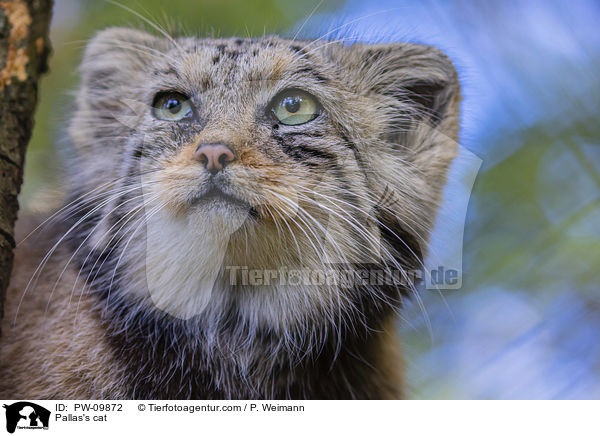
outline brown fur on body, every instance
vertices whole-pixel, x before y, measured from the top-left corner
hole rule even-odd
[[[421,266],[448,167],[457,150],[459,88],[456,74],[449,60],[435,48],[412,44],[372,45],[283,40],[276,37],[233,39],[160,38],[129,29],[109,29],[91,40],[81,65],[82,82],[69,132],[75,149],[72,203],[62,215],[64,224],[51,226],[49,244],[26,243],[18,249],[0,345],[0,396],[38,398],[226,399],[231,398],[401,398],[401,363],[394,325],[403,298],[416,290],[411,280],[384,285],[356,284],[350,287],[300,284],[231,285],[228,281],[228,265],[260,270],[376,267],[410,272]],[[322,109],[312,121],[293,126],[277,122],[270,108],[277,95],[298,89],[313,95]],[[150,108],[158,94],[167,91],[185,95],[195,111],[192,119],[177,122],[158,120]],[[212,177],[194,156],[198,147],[212,143],[226,144],[236,160]],[[234,200],[206,202],[202,197],[212,182]],[[57,247],[39,276],[35,271],[47,251]]]
[[[23,292],[43,257],[52,245],[34,238],[16,248],[11,284],[8,289],[0,343],[0,398],[81,399],[119,398],[124,396],[123,386],[119,384],[119,376],[124,370],[113,357],[105,335],[98,333],[104,330],[100,317],[92,308],[90,297],[83,297],[79,303],[80,291],[70,295],[77,273],[72,267],[67,270],[60,285],[49,298],[62,266],[49,267],[40,278],[40,284],[35,291],[23,296]],[[31,220],[20,220],[17,226],[17,237],[21,239],[34,228]],[[75,320],[74,313],[78,304],[80,317]],[[60,259],[69,254],[61,250]],[[25,230],[23,221],[27,221]]]
[[[21,298],[33,271],[52,245],[27,242],[17,249],[13,279],[7,295],[7,306],[2,328],[4,336],[0,346],[0,398],[69,399],[182,399],[305,398],[334,399],[339,398],[392,399],[401,397],[401,368],[394,323],[339,352],[336,366],[331,369],[332,350],[326,350],[317,362],[303,362],[294,367],[284,364],[274,368],[271,362],[265,361],[265,348],[259,343],[254,344],[256,366],[251,374],[236,374],[240,369],[228,367],[226,362],[235,362],[236,350],[220,349],[218,358],[202,360],[200,348],[170,350],[157,340],[150,348],[144,347],[145,340],[135,336],[142,332],[131,331],[127,342],[111,342],[124,338],[110,335],[110,322],[103,320],[95,297],[73,290],[78,270],[73,267],[67,269],[59,286],[52,290],[62,269],[49,268],[40,278],[34,294]],[[215,387],[210,379],[219,373],[228,378]],[[60,260],[67,262],[69,251],[57,254]],[[360,380],[360,389],[353,384]]]

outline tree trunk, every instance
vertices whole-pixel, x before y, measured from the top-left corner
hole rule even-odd
[[[25,153],[33,128],[33,119],[37,98],[38,81],[41,74],[47,70],[47,60],[50,49],[48,34],[53,0],[0,0],[0,318],[3,314],[4,296],[9,281],[13,263],[14,235],[14,225],[18,210],[18,195],[22,181]]]

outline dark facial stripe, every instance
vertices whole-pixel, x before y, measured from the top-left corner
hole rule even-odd
[[[301,136],[311,138],[320,138],[324,136],[324,133],[320,132],[311,132],[300,131],[296,132],[290,132],[280,133],[279,135],[285,138],[288,137],[296,137]]]
[[[283,134],[277,133],[272,136],[276,139],[282,150],[289,156],[300,163],[310,166],[317,166],[315,160],[331,165],[337,163],[337,157],[332,153],[297,143],[293,138],[296,136],[300,136],[311,137],[311,134],[300,134],[300,132],[293,132],[296,134]],[[322,136],[320,133],[314,136]]]
[[[309,75],[316,80],[321,83],[326,83],[330,80],[321,73],[315,69],[309,66],[306,67],[302,68],[299,70],[297,70],[297,72],[303,74],[307,74]]]
[[[359,167],[362,171],[364,176],[368,181],[367,166],[362,159],[358,150],[355,144],[351,140],[344,130],[341,127],[338,132],[343,141],[342,144],[346,147],[352,150],[356,161]]]

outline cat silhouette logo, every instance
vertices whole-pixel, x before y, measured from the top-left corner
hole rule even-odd
[[[16,429],[48,429],[50,415],[50,411],[34,403],[23,401],[3,406],[6,410],[6,428],[9,433],[14,433]]]

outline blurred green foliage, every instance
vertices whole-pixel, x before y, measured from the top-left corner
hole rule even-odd
[[[424,311],[417,307],[405,314],[409,322],[402,328],[412,398],[597,398],[599,391],[600,350],[598,344],[600,321],[599,275],[600,257],[600,129],[596,114],[581,111],[577,113],[565,113],[555,119],[545,119],[525,129],[491,139],[490,149],[501,149],[515,142],[521,145],[506,158],[480,172],[473,189],[463,251],[463,285],[460,292],[423,293]]]
[[[467,266],[469,272],[466,285],[475,289],[492,284],[528,289],[546,289],[568,279],[568,288],[579,289],[591,284],[598,286],[593,279],[597,276],[600,263],[600,229],[598,212],[600,208],[600,156],[597,142],[600,137],[600,126],[595,118],[582,112],[583,117],[571,114],[570,122],[565,125],[566,116],[553,123],[548,119],[524,131],[515,133],[503,141],[519,140],[522,146],[506,159],[481,174],[473,192],[475,206],[479,214],[478,219],[471,221],[467,231],[466,247],[471,257],[471,264]]]

